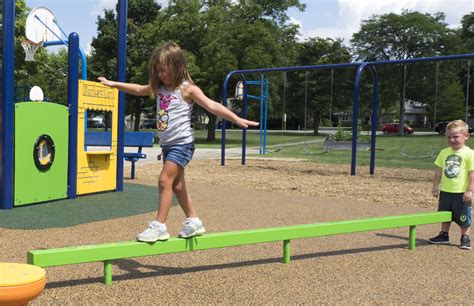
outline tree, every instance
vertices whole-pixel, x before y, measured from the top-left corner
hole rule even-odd
[[[335,109],[342,109],[351,104],[352,99],[346,99],[350,96],[352,85],[351,78],[348,70],[338,70],[332,71],[328,69],[326,70],[321,70],[293,73],[291,74],[289,89],[289,100],[294,101],[302,101],[302,103],[292,104],[290,111],[290,118],[302,118],[301,114],[307,114],[307,118],[303,117],[303,121],[299,123],[302,127],[306,122],[306,127],[313,127],[314,135],[318,133],[319,124],[323,116],[331,120],[330,113],[333,114]],[[310,38],[305,41],[298,44],[298,56],[297,61],[299,65],[319,65],[341,63],[347,63],[351,56],[348,48],[344,47],[341,39],[321,38]],[[306,78],[308,83],[306,88]]]
[[[462,42],[464,48],[463,53],[474,53],[474,12],[472,12],[463,16],[461,21],[460,38]],[[472,60],[469,62],[471,63],[469,81],[470,79],[469,87],[469,91],[467,88],[468,84],[466,84],[467,80],[467,69],[463,69],[461,76],[465,93],[469,92],[469,97],[468,105],[474,105],[474,61]]]
[[[35,55],[35,59],[36,73],[28,76],[27,81],[28,84],[40,86],[45,94],[45,100],[65,105],[68,105],[67,95],[68,69],[68,53],[66,48],[61,48],[56,54],[52,53],[42,52]]]
[[[474,12],[470,12],[472,13],[467,14],[462,17],[461,24],[460,37],[462,41],[465,52],[470,53],[474,52]]]
[[[188,51],[188,60],[193,64],[190,69],[195,82],[213,99],[220,102],[222,95],[224,77],[232,70],[265,67],[273,67],[292,62],[288,58],[295,54],[294,44],[298,27],[284,23],[287,19],[286,11],[291,7],[297,7],[304,10],[304,6],[295,0],[289,1],[222,1],[170,1],[169,5],[158,18],[153,37],[159,37],[159,40],[172,40],[177,42],[184,50]],[[214,140],[216,118],[208,113],[210,119],[208,127],[208,140]],[[251,108],[249,112],[250,119],[258,112],[256,108]]]
[[[351,41],[355,58],[364,61],[374,61],[404,59],[441,55],[456,54],[460,49],[460,42],[456,35],[454,30],[449,29],[445,21],[444,13],[426,14],[404,10],[400,15],[393,13],[381,15],[375,15],[362,22],[360,31],[354,34]],[[404,121],[404,108],[403,93],[407,92],[407,84],[414,80],[425,77],[419,73],[423,69],[414,69],[416,65],[398,65],[399,73],[393,73],[393,68],[381,75],[381,79],[386,78],[392,86],[384,87],[382,91],[398,88],[400,121]],[[418,93],[418,96],[428,95],[430,90],[422,87],[412,88],[413,92]],[[388,106],[396,101],[382,101]],[[385,92],[381,96],[393,96],[389,93]]]
[[[148,64],[147,60],[156,45],[154,41],[149,39],[150,25],[153,24],[159,13],[161,6],[153,0],[129,0],[128,4],[127,35],[127,56],[126,75],[129,82],[145,84],[148,83]],[[98,36],[93,38],[91,45],[93,48],[90,63],[91,69],[91,78],[95,78],[102,75],[112,79],[115,78],[116,62],[117,30],[117,18],[114,10],[104,10],[104,17],[98,16]],[[153,108],[155,104],[152,100],[146,97],[138,97],[127,94],[126,114],[133,114],[134,122],[133,130],[139,130],[141,114],[148,109],[148,112],[153,112]]]

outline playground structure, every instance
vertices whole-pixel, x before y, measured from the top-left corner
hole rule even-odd
[[[79,47],[79,35],[73,32],[68,37],[60,27],[53,14],[45,8],[34,9],[28,17],[26,34],[29,41],[22,42],[30,61],[35,50],[42,46],[62,44],[68,46],[68,106],[44,102],[28,102],[14,103],[14,43],[15,1],[10,0],[2,2],[3,23],[2,28],[2,66],[1,127],[0,156],[2,160],[0,209],[10,209],[16,206],[67,198],[73,199],[78,195],[111,190],[123,191],[124,128],[125,96],[116,89],[109,88],[99,83],[78,80],[79,56],[82,60],[82,78],[86,79],[86,59],[83,52]],[[90,150],[86,145],[86,110],[97,110],[111,113],[112,123],[110,130],[112,144],[106,149]],[[127,0],[118,0],[118,43],[117,80],[125,82],[126,22]],[[61,38],[61,33],[68,39]]]
[[[298,239],[378,230],[404,227],[409,226],[409,250],[414,250],[416,246],[416,226],[451,221],[451,212],[432,212],[366,219],[310,224],[229,232],[215,233],[188,239],[172,238],[164,242],[146,243],[134,241],[95,245],[78,246],[45,250],[38,250],[27,252],[27,263],[41,267],[48,267],[102,261],[104,265],[104,284],[108,285],[112,284],[112,264],[113,260],[136,257],[194,251],[279,241],[283,241],[283,263],[290,263],[290,244],[292,239]]]
[[[243,101],[244,105],[243,106],[244,111],[243,116],[247,117],[248,103],[249,99],[253,99],[259,101],[260,109],[260,121],[259,130],[260,134],[259,145],[259,154],[265,154],[267,150],[266,148],[267,126],[268,117],[269,89],[269,79],[262,74],[260,80],[246,80],[245,82],[239,81],[236,87],[236,98]],[[249,86],[254,86],[258,88],[259,91],[259,95],[253,95],[249,94]],[[243,134],[243,139],[246,139],[246,135],[245,130]],[[245,154],[244,150],[242,154]]]
[[[372,112],[370,122],[378,122],[377,113],[378,115],[379,93],[379,79],[376,67],[383,65],[404,65],[412,63],[427,62],[435,62],[461,60],[473,60],[474,54],[460,54],[455,55],[431,57],[407,59],[403,60],[393,60],[366,62],[361,62],[337,64],[314,65],[255,69],[241,70],[236,70],[229,72],[224,81],[223,88],[223,100],[226,104],[227,98],[228,83],[234,75],[238,75],[245,89],[246,85],[245,76],[251,74],[257,74],[262,75],[273,72],[303,71],[324,70],[331,70],[331,74],[335,69],[352,68],[357,68],[354,84],[353,103],[353,113],[352,118],[358,118],[359,114],[360,97],[360,85],[362,74],[367,68],[370,72],[373,81],[372,104]],[[358,121],[353,119],[352,126],[351,168],[351,175],[356,175],[357,155],[357,141]],[[371,138],[370,149],[370,174],[375,175],[375,165],[376,125],[372,123],[370,134]],[[221,143],[221,165],[225,166],[226,128],[225,122],[223,124]],[[245,165],[246,161],[245,155],[246,149],[246,129],[244,129],[242,136],[242,164]],[[245,94],[243,103],[244,107],[242,112],[244,117],[246,116],[248,104]]]

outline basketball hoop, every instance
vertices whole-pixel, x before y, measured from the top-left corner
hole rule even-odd
[[[23,40],[21,43],[22,46],[25,52],[25,61],[34,61],[34,56],[36,52],[43,44],[43,43],[41,40],[39,43],[35,43],[29,40]]]

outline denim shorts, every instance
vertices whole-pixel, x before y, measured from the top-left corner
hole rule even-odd
[[[162,150],[163,162],[169,161],[183,168],[190,162],[193,156],[195,149],[194,143],[187,143],[189,144],[163,145],[161,146]]]

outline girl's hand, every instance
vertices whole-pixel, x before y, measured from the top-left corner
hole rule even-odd
[[[248,128],[250,126],[258,126],[259,124],[258,122],[247,120],[248,119],[238,118],[240,119],[235,122],[239,127],[244,128]]]
[[[104,77],[98,77],[97,80],[104,85],[111,87],[114,87],[115,83],[114,81],[109,80]]]
[[[438,197],[439,195],[439,187],[437,186],[433,186],[432,191],[433,198],[434,197]]]

